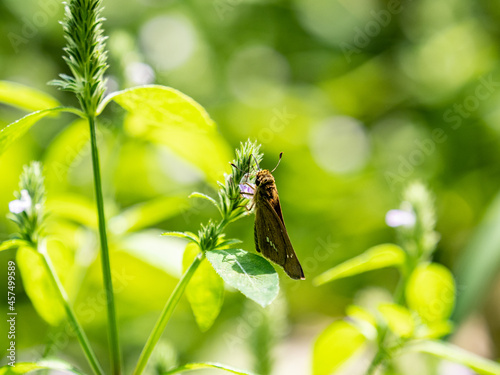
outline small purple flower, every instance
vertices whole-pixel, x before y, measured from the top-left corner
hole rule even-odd
[[[410,211],[402,210],[398,209],[394,209],[387,212],[385,220],[387,225],[391,227],[398,227],[400,226],[411,227],[415,225],[416,219],[414,212]]]
[[[9,204],[9,210],[10,212],[15,214],[19,214],[30,209],[32,204],[32,201],[28,191],[24,189],[22,190],[21,191],[21,198],[17,200],[11,201]]]
[[[249,184],[250,183],[246,183],[242,184],[239,184],[240,192],[244,195],[253,195],[254,193],[255,188],[254,186]]]

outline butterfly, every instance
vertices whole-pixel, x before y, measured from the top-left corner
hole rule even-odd
[[[290,240],[285,225],[281,207],[274,177],[272,174],[281,161],[282,153],[281,153],[278,163],[272,171],[266,170],[261,170],[257,163],[258,170],[255,179],[255,187],[247,183],[239,186],[243,195],[253,196],[251,207],[255,207],[254,241],[257,252],[262,253],[264,257],[283,267],[284,271],[293,279],[305,279],[304,273]]]

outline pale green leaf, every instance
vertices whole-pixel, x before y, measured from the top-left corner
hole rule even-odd
[[[199,239],[194,233],[190,232],[186,232],[170,231],[171,232],[166,232],[162,233],[162,236],[166,236],[182,238],[187,239],[196,243],[198,243]]]
[[[77,119],[60,131],[54,139],[52,139],[46,150],[43,162],[45,179],[48,191],[63,191],[67,190],[68,180],[68,175],[75,163],[79,161],[85,149],[90,149],[90,132],[88,122],[84,119]]]
[[[240,375],[254,375],[250,372],[241,370],[228,366],[216,363],[190,363],[176,368],[163,373],[163,375],[170,375],[179,373],[183,373],[196,370],[207,369],[218,369],[235,374]]]
[[[20,247],[22,246],[26,246],[26,242],[22,240],[16,239],[11,239],[13,240],[8,240],[1,243],[0,244],[0,251],[2,251]]]
[[[391,331],[398,336],[404,338],[408,338],[412,336],[415,329],[415,323],[411,313],[408,309],[400,305],[394,304],[379,304],[378,309],[388,326]]]
[[[405,350],[410,351],[426,353],[452,362],[459,363],[468,367],[480,375],[500,375],[500,364],[486,359],[451,344],[439,341],[419,341],[408,345]]]
[[[259,256],[240,249],[228,249],[224,250],[214,250],[206,252],[206,256],[216,271],[226,283],[242,292],[247,297],[264,307],[270,304],[276,297],[279,291],[279,280],[278,275],[272,265],[265,259]]]
[[[212,183],[223,178],[223,171],[228,171],[229,167],[228,160],[232,159],[229,146],[222,136],[216,131],[215,127],[206,129],[190,127],[168,126],[168,122],[153,126],[134,113],[126,117],[124,126],[126,131],[133,137],[164,146],[199,169]]]
[[[56,107],[61,104],[56,99],[42,91],[16,83],[7,81],[0,81],[0,102],[6,104],[28,111],[37,111]]]
[[[39,111],[31,113],[12,123],[0,130],[0,155],[2,155],[8,147],[18,139],[28,132],[29,129],[37,122],[43,118],[47,116],[56,114],[60,112],[75,112],[75,110],[71,108],[65,107],[56,107],[58,108],[53,108]]]
[[[447,320],[451,315],[455,302],[455,284],[452,273],[445,267],[436,263],[419,265],[412,274],[409,279],[406,288],[406,299],[409,307],[420,315],[425,322],[430,323]]]
[[[462,253],[463,254],[457,263],[456,272],[458,283],[463,286],[457,304],[456,310],[454,314],[454,320],[459,323],[468,316],[471,312],[480,307],[487,296],[489,295],[490,287],[495,281],[500,269],[500,229],[500,193],[498,193],[490,205],[480,224],[474,232],[471,239]]]
[[[215,199],[205,194],[198,192],[194,192],[188,196],[190,197],[188,198],[198,198],[205,199],[209,201],[216,207],[220,210],[218,204]]]
[[[118,234],[135,231],[152,226],[159,223],[180,213],[188,207],[187,200],[184,196],[176,197],[163,196],[146,202],[140,203],[128,208],[110,220],[109,225],[113,232]]]
[[[17,250],[16,258],[19,269],[25,290],[33,305],[38,314],[49,324],[56,326],[65,318],[65,312],[60,300],[59,295],[44,265],[42,255],[31,248],[27,247],[22,247]]]
[[[328,282],[342,278],[357,275],[369,271],[392,266],[399,266],[403,264],[405,260],[405,253],[399,246],[392,244],[383,244],[371,248],[362,254],[344,262],[316,277],[312,282],[316,285],[321,285]]]
[[[197,323],[202,332],[207,331],[213,324],[220,312],[224,298],[224,283],[207,260],[204,258],[202,262],[191,279],[186,289],[186,295],[191,307]],[[186,247],[183,258],[183,270],[186,271],[200,251],[198,246],[193,243],[189,243]]]
[[[62,219],[70,221],[92,228],[97,228],[97,215],[95,209],[95,203],[87,197],[74,194],[66,194],[62,195],[57,195],[56,197],[52,198],[47,201],[47,208],[50,213]]]
[[[0,368],[0,375],[19,375],[28,373],[33,371],[44,370],[51,370],[71,373],[81,375],[83,375],[83,373],[68,363],[57,360],[44,360],[37,362],[19,362],[12,366],[7,365]]]
[[[360,349],[366,340],[363,334],[353,325],[345,321],[340,320],[334,322],[329,326],[319,335],[314,344],[313,353],[313,375],[329,375],[336,371]]]
[[[183,127],[187,126],[197,128],[209,128],[215,126],[213,121],[203,107],[190,97],[175,89],[159,85],[150,85],[146,86],[136,87],[112,93],[104,99],[96,113],[100,114],[107,104],[112,100],[129,112],[140,115],[143,120],[153,125],[162,126],[179,126]]]
[[[447,335],[453,332],[454,326],[452,322],[448,321],[436,321],[438,322],[428,323],[424,325],[420,325],[416,331],[414,337],[420,339],[437,339]]]
[[[221,172],[228,168],[227,162],[231,157],[230,148],[222,137],[217,133],[215,124],[203,107],[191,98],[175,89],[157,85],[149,85],[120,91],[112,94],[105,99],[98,110],[100,112],[110,101],[114,101],[129,112],[124,125],[125,129],[131,136],[166,146],[175,153],[200,169],[210,180],[215,181],[223,176]]]

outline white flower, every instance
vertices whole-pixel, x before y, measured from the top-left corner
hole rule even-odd
[[[391,227],[398,227],[400,226],[411,227],[415,225],[416,219],[415,213],[413,211],[409,211],[397,209],[395,209],[387,212],[385,219],[387,225]]]
[[[15,214],[19,214],[30,209],[32,204],[32,201],[28,191],[24,189],[22,190],[21,191],[21,199],[15,200],[10,202],[9,205],[9,211]]]

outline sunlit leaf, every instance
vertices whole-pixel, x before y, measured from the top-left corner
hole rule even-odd
[[[16,83],[7,81],[0,81],[0,103],[8,104],[28,111],[37,111],[56,107],[60,105],[60,103],[56,99],[42,91]]]
[[[413,333],[415,328],[415,324],[412,316],[410,311],[404,307],[400,305],[394,304],[379,304],[378,309],[385,320],[390,330],[394,333],[400,337],[407,338],[411,337]]]
[[[17,262],[20,272],[25,290],[38,314],[48,323],[56,327],[65,317],[65,312],[56,289],[48,274],[43,262],[42,255],[31,248],[27,247],[23,247],[18,249],[16,257]]]
[[[425,353],[467,366],[478,374],[483,375],[500,375],[500,364],[486,359],[451,344],[440,341],[418,341],[413,344],[408,345],[405,350]]]
[[[424,339],[437,339],[447,335],[453,332],[454,326],[452,322],[448,321],[436,321],[438,322],[428,323],[425,325],[420,325],[415,333],[415,338]]]
[[[97,112],[99,114],[111,100],[118,104],[129,112],[139,115],[148,123],[160,126],[188,126],[196,128],[204,128],[214,126],[214,122],[202,106],[188,96],[177,90],[172,88],[158,85],[150,85],[146,86],[136,87],[112,93],[103,100]]]
[[[110,220],[109,223],[110,228],[116,233],[124,233],[138,230],[158,224],[165,220],[178,214],[187,208],[187,198],[183,196],[179,197],[163,196],[146,202],[140,203],[128,208]]]
[[[1,243],[0,244],[0,251],[9,250],[15,248],[16,248],[27,245],[26,244],[26,242],[22,240],[16,239],[11,239],[13,240],[8,240]]]
[[[67,220],[92,228],[97,228],[97,215],[95,211],[95,203],[88,198],[84,196],[73,194],[65,194],[63,195],[58,195],[52,198],[47,201],[47,207],[49,211],[52,214],[60,218]]]
[[[276,297],[279,291],[279,280],[278,275],[272,265],[264,258],[240,249],[227,249],[225,250],[214,250],[206,252],[206,256],[216,271],[226,283],[242,292],[247,297],[264,307],[270,304]]]
[[[405,253],[399,246],[392,244],[383,244],[371,248],[362,254],[356,257],[344,262],[316,277],[312,282],[316,285],[320,285],[334,280],[355,275],[369,271],[392,266],[399,266],[403,264],[405,260]]]
[[[316,340],[313,350],[313,375],[329,375],[338,369],[356,353],[362,346],[366,340],[363,334],[353,325],[345,321],[340,320],[334,322],[321,333]]]
[[[47,116],[56,114],[60,112],[71,112],[75,113],[74,109],[66,107],[59,107],[57,108],[47,109],[31,113],[12,123],[7,126],[0,131],[0,155],[2,155],[8,147],[12,145],[15,141],[21,137],[37,122],[43,118]]]
[[[187,372],[196,370],[207,369],[218,369],[235,374],[240,375],[253,375],[251,372],[239,370],[232,367],[216,363],[190,363],[168,371],[162,375],[168,375]]]
[[[445,267],[436,263],[419,265],[412,274],[409,279],[406,288],[406,298],[409,307],[420,315],[425,322],[431,323],[446,320],[450,317],[455,303],[455,284],[452,273]]]
[[[228,170],[229,166],[228,162],[231,158],[230,150],[224,138],[213,128],[207,128],[209,129],[173,126],[168,127],[168,122],[164,123],[161,127],[157,125],[151,126],[135,113],[126,117],[124,126],[126,130],[131,136],[157,144],[165,146],[176,154],[196,167],[212,182],[223,178],[223,172]]]
[[[211,327],[218,316],[222,306],[224,297],[224,282],[217,274],[214,269],[206,259],[204,259],[191,279],[186,289],[186,295],[193,311],[197,323],[201,331],[206,331]],[[189,243],[186,247],[183,258],[183,272],[187,270],[199,252],[199,247],[193,243]]]
[[[456,272],[458,284],[465,286],[457,302],[457,306],[454,315],[454,319],[459,322],[466,318],[469,314],[480,305],[487,295],[489,289],[489,285],[493,283],[500,268],[500,232],[498,229],[500,226],[500,192],[490,205],[484,217],[474,233],[457,264]]]
[[[45,360],[37,362],[19,362],[12,366],[7,365],[0,368],[0,375],[16,375],[25,374],[33,371],[42,370],[53,370],[56,372],[60,372],[64,373],[67,372],[80,375],[83,375],[83,373],[69,364],[58,360]]]
[[[124,90],[112,94],[106,98],[100,107],[99,112],[112,100],[129,112],[124,124],[126,131],[136,138],[142,138],[154,143],[165,145],[174,152],[200,169],[214,182],[221,177],[221,171],[228,169],[227,161],[231,158],[230,150],[226,142],[217,132],[213,121],[203,107],[191,98],[175,89],[157,85],[152,85]]]
[[[46,185],[49,191],[57,191],[64,190],[68,183],[68,175],[75,162],[77,162],[82,155],[84,149],[90,150],[90,136],[89,125],[85,119],[78,119],[64,128],[51,142],[47,148],[43,161],[44,165],[44,174],[46,178]]]
[[[211,202],[215,207],[219,208],[218,205],[218,203],[211,197],[205,194],[198,192],[194,192],[188,196],[190,197],[188,198],[198,198],[205,199]]]
[[[172,231],[163,233],[162,232],[162,236],[166,236],[182,238],[190,240],[196,243],[199,241],[198,236],[191,232],[183,232]]]

